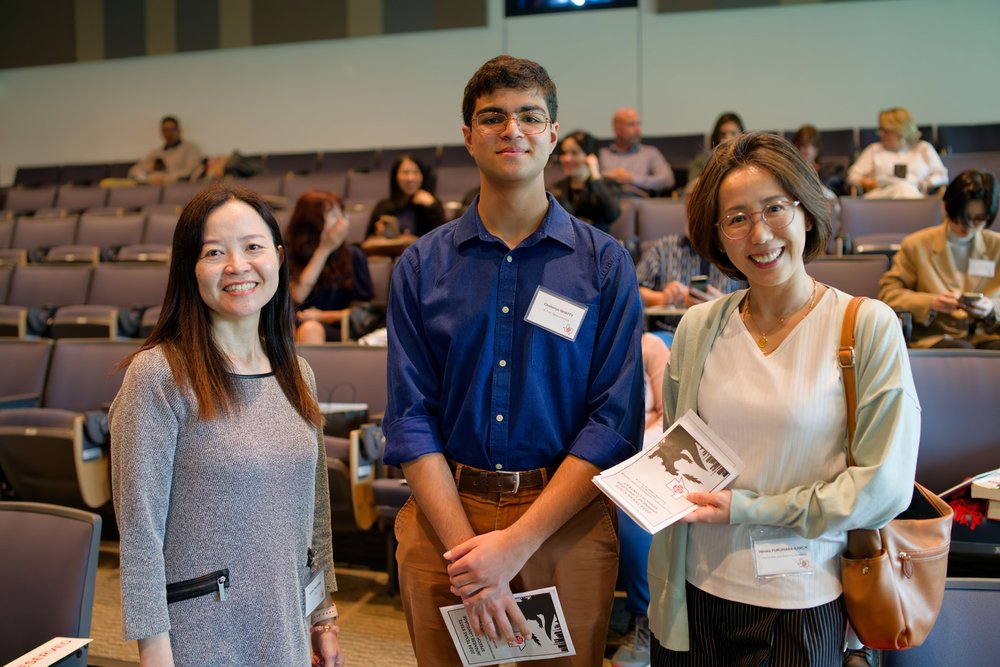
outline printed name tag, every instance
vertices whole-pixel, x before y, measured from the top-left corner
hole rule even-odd
[[[305,587],[306,615],[311,614],[326,597],[325,578],[324,570],[319,570],[312,578]]]
[[[574,342],[588,310],[588,307],[565,298],[539,286],[534,295],[525,317],[525,321]]]
[[[996,269],[996,262],[983,259],[973,259],[969,258],[968,273],[971,276],[989,278],[994,277]]]
[[[811,573],[813,569],[813,564],[809,540],[796,535],[787,535],[781,537],[752,539],[751,543],[756,576],[760,578]]]

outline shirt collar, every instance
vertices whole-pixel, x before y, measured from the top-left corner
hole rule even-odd
[[[625,150],[619,150],[618,145],[613,142],[609,146],[611,152],[616,154],[623,155],[636,154],[640,149],[640,143],[637,142]]]
[[[546,213],[539,227],[517,247],[527,247],[535,244],[547,237],[561,243],[571,249],[575,248],[576,241],[570,215],[555,199],[550,193],[546,193],[549,205]],[[470,205],[458,222],[454,236],[454,245],[458,247],[475,238],[485,242],[502,243],[502,241],[487,230],[480,217],[477,209],[479,199],[478,195]]]

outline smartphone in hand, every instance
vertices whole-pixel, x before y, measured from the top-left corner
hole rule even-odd
[[[985,298],[983,293],[970,292],[966,292],[961,295],[959,301],[964,305],[971,305]]]

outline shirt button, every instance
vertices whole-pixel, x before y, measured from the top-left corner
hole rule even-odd
[[[502,308],[502,312],[505,314],[509,313],[509,307],[505,306],[503,307]]]
[[[506,367],[507,364],[506,360],[500,360],[499,362],[499,366],[502,367]]]
[[[506,261],[509,263],[513,262],[512,261],[512,257],[509,255],[507,256],[506,257]]]
[[[495,469],[500,470],[503,468],[502,464],[495,464]]]
[[[504,419],[502,414],[498,414],[497,416],[496,414],[496,421],[498,422],[502,422],[503,420]]]

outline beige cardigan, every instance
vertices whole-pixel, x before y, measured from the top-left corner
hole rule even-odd
[[[879,286],[879,298],[898,311],[909,311],[913,317],[913,347],[929,348],[946,336],[959,339],[968,338],[969,319],[934,312],[930,307],[934,297],[942,292],[959,289],[964,292],[980,292],[994,301],[993,314],[981,322],[972,342],[1000,337],[1000,272],[995,270],[992,278],[969,276],[958,271],[949,248],[946,222],[941,225],[920,230],[905,237],[889,271],[881,278]],[[983,259],[1000,263],[1000,233],[985,229],[974,238],[969,259]]]

